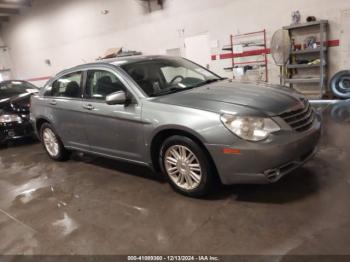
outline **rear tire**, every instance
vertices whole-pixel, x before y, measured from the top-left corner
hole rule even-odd
[[[64,146],[61,140],[53,128],[49,123],[45,123],[41,126],[40,131],[40,135],[42,144],[45,150],[51,159],[55,160],[56,161],[65,161],[69,159],[70,153]]]
[[[161,147],[159,158],[160,165],[163,173],[167,177],[170,184],[174,190],[184,195],[197,198],[202,197],[210,193],[215,184],[215,169],[209,156],[198,144],[188,137],[180,136],[173,136],[166,139]]]

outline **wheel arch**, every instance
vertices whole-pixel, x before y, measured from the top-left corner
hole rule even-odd
[[[151,140],[150,147],[150,153],[152,165],[155,170],[156,171],[160,173],[161,169],[159,161],[159,152],[164,141],[168,138],[175,135],[187,137],[191,139],[198,144],[201,148],[208,156],[215,171],[217,172],[216,166],[209,151],[207,149],[205,145],[205,141],[203,137],[200,136],[200,135],[188,130],[176,127],[169,127],[171,128],[167,128],[160,130],[158,130],[152,138]]]
[[[51,124],[51,123],[47,118],[43,117],[40,117],[36,119],[35,123],[35,127],[38,138],[41,140],[40,130],[42,125],[45,123],[47,123]]]

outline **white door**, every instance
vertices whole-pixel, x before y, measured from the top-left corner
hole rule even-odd
[[[166,54],[170,56],[176,56],[180,57],[181,55],[181,49],[179,48],[171,48],[173,49],[168,49],[166,50]]]
[[[195,62],[203,66],[208,68],[210,64],[211,60],[211,53],[209,35],[207,34],[201,34],[203,35],[199,35],[185,38],[185,56],[186,58]]]

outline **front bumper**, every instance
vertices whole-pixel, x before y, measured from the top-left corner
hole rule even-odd
[[[241,140],[237,145],[206,145],[214,161],[222,183],[227,185],[232,184],[264,184],[276,182],[291,171],[299,167],[315,155],[321,134],[321,117],[318,116],[309,130],[304,132],[288,131],[282,131],[277,134],[273,135],[269,141],[259,143],[255,143]],[[224,148],[232,149],[241,152],[238,154],[224,154]]]
[[[33,136],[34,133],[33,128],[30,122],[28,121],[24,121],[26,122],[19,123],[11,122],[13,123],[8,123],[0,124],[0,142],[4,142],[9,140],[13,140]]]

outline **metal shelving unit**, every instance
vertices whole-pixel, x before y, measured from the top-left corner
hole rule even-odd
[[[230,35],[230,44],[223,47],[222,50],[225,51],[229,51],[232,58],[232,66],[223,69],[233,71],[234,68],[249,66],[258,67],[264,67],[264,81],[268,83],[268,65],[267,50],[266,29],[261,31],[253,32],[235,35]],[[244,58],[248,57],[254,57],[254,59],[247,61],[237,61],[237,59]],[[235,52],[235,46],[242,46],[242,52]],[[253,48],[255,47],[258,49],[252,50],[246,50],[246,48]]]
[[[320,48],[315,48],[313,49],[309,49],[299,50],[291,51],[291,54],[295,55],[302,54],[318,53],[322,51],[321,50]],[[327,51],[327,47],[325,47],[324,50],[325,53]]]
[[[289,64],[285,66],[287,67],[285,68],[291,69],[295,69],[310,68],[317,68],[321,66],[318,64]]]
[[[304,83],[308,84],[313,83],[319,83],[320,79],[319,77],[313,77],[308,78],[294,78],[286,79],[286,82],[292,84],[300,84]]]
[[[301,48],[297,50],[292,50],[289,61],[291,62],[284,67],[284,73],[282,77],[282,81],[284,84],[288,84],[292,87],[304,93],[318,98],[322,98],[326,92],[327,80],[327,67],[328,63],[327,58],[328,26],[328,20],[322,20],[318,21],[305,23],[283,27],[283,29],[288,30],[290,38],[300,37],[300,32],[306,31],[310,34],[319,36],[319,40],[317,44],[317,48],[306,48],[303,44],[295,45]],[[293,63],[296,58],[301,59],[306,57],[314,59],[319,59],[319,63],[315,64],[303,64]],[[306,70],[312,71],[312,74],[306,75],[301,74]]]

